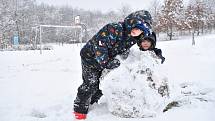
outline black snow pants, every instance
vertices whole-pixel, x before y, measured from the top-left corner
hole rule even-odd
[[[89,105],[94,103],[98,101],[102,95],[103,95],[101,90],[99,88],[99,82],[100,84],[99,78],[101,77],[102,71],[101,69],[97,68],[98,67],[94,65],[97,63],[96,60],[83,57],[82,58],[82,76],[83,82],[78,89],[77,97],[76,98],[74,102],[74,111],[79,113],[86,114],[88,113]]]

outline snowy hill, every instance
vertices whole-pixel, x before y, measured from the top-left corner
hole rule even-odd
[[[0,121],[73,121],[74,119],[72,114],[73,102],[76,95],[78,86],[82,83],[81,76],[81,69],[79,53],[80,46],[74,45],[67,45],[63,46],[54,46],[54,50],[44,51],[42,55],[37,51],[0,52],[0,62],[1,66],[0,75]],[[169,105],[168,109],[165,113],[161,113],[155,117],[151,118],[120,118],[113,115],[108,111],[108,106],[104,97],[101,99],[98,105],[93,105],[90,110],[87,121],[93,121],[97,120],[102,121],[159,121],[163,120],[170,121],[213,121],[215,117],[215,79],[214,75],[215,59],[215,35],[206,35],[197,38],[195,47],[191,46],[191,40],[186,39],[182,40],[173,41],[159,42],[157,47],[162,48],[166,61],[161,68],[167,72],[163,72],[168,78],[170,84],[170,101],[177,101],[174,106]],[[133,50],[138,49],[134,47]]]

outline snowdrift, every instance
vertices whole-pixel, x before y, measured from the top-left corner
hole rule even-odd
[[[167,77],[162,73],[162,69],[160,67],[161,60],[157,57],[153,51],[141,51],[133,49],[129,56],[126,60],[120,60],[121,64],[119,68],[110,71],[106,70],[105,75],[101,81],[101,88],[105,97],[107,101],[109,111],[113,114],[120,117],[130,118],[141,117],[154,117],[158,113],[162,112],[164,110],[166,103],[165,103],[168,98],[169,94],[168,81]]]

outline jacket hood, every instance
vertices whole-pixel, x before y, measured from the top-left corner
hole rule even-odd
[[[140,24],[144,24],[148,30],[149,31],[146,31],[144,32],[150,34],[151,24],[151,16],[149,12],[144,10],[139,10],[141,11],[137,11],[130,14],[124,19],[125,28],[128,33],[130,33],[132,29],[136,27],[136,26]]]
[[[152,45],[151,45],[150,49],[154,49],[156,46],[156,42],[157,40],[155,32],[152,32],[152,34],[149,34],[151,35],[144,37],[142,34],[138,42],[137,41],[137,45],[138,45],[140,50],[145,50],[141,47],[141,43],[145,40],[146,40],[150,41]]]

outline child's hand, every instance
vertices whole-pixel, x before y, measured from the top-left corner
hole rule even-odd
[[[124,60],[128,58],[130,52],[129,48],[128,50],[121,54],[120,57],[123,61]]]
[[[114,59],[110,61],[109,61],[106,66],[106,69],[114,69],[120,66],[120,61],[118,59]]]
[[[165,57],[162,56],[161,59],[161,64],[163,64],[165,60]]]

